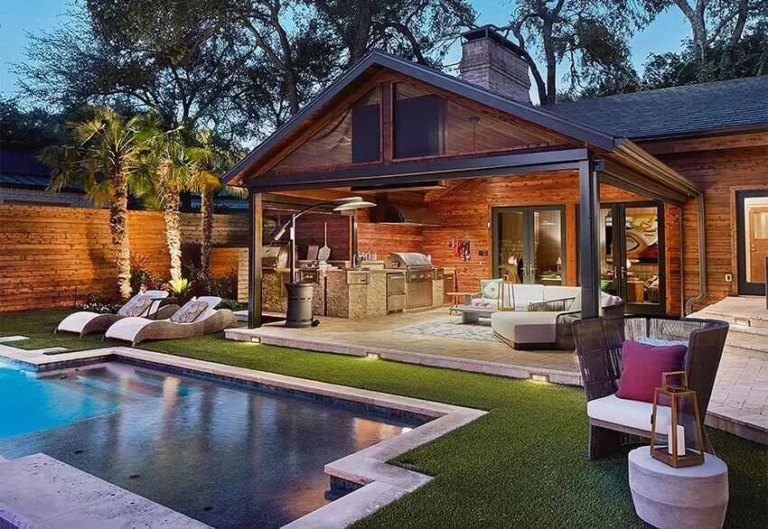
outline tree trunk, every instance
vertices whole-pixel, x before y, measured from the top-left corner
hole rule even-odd
[[[201,195],[201,229],[202,235],[200,271],[200,275],[205,284],[209,284],[211,279],[211,256],[213,220],[213,204],[214,196],[211,191],[206,190]]]
[[[164,215],[166,240],[170,258],[170,276],[171,280],[176,280],[182,278],[181,261],[181,234],[180,211],[180,193],[176,191],[169,191],[165,197],[164,204]]]
[[[552,25],[550,21],[545,21],[543,29],[543,36],[546,65],[546,74],[547,78],[546,85],[546,101],[542,101],[542,104],[547,104],[551,105],[556,102],[557,92],[557,77],[556,75],[557,63],[552,34]]]
[[[110,207],[110,227],[112,238],[116,251],[115,264],[118,272],[117,281],[120,299],[128,299],[131,295],[131,287],[130,283],[131,275],[129,237],[127,221],[128,211],[128,186],[126,177],[119,169],[112,177],[112,181],[114,192]]]

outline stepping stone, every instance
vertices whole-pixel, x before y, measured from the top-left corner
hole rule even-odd
[[[145,498],[109,483],[43,454],[36,454],[2,463],[0,478],[0,495],[3,499],[2,517],[14,527],[44,527],[52,529],[66,529],[74,527],[111,528],[125,527],[195,529],[206,529],[208,526]]]
[[[28,337],[19,335],[14,335],[12,336],[8,336],[0,337],[0,343],[3,343],[20,341],[29,339]]]

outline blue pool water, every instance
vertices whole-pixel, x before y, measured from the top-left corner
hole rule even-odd
[[[327,503],[328,478],[323,471],[324,464],[391,437],[421,422],[330,403],[189,377],[113,362],[48,375],[25,372],[12,365],[0,363],[0,455],[13,458],[41,452],[215,527],[279,527]]]

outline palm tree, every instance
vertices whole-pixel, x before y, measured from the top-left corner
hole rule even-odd
[[[131,275],[129,237],[127,221],[128,209],[128,199],[137,166],[141,144],[137,136],[140,116],[125,120],[112,109],[107,107],[95,107],[87,110],[85,117],[80,120],[67,123],[74,145],[48,147],[41,152],[39,159],[53,169],[50,189],[58,191],[68,184],[79,184],[97,207],[109,204],[112,241],[116,249],[117,282],[120,297],[125,300],[131,296],[130,279]]]
[[[200,263],[200,278],[206,285],[210,285],[211,275],[211,253],[213,234],[213,224],[214,202],[215,196],[225,189],[220,180],[221,175],[236,161],[237,153],[226,147],[210,130],[203,130],[198,133],[196,137],[197,146],[190,149],[190,156],[195,162],[193,189],[201,194],[201,231],[202,237]],[[235,196],[242,197],[247,196],[247,189],[230,187],[228,191]]]
[[[181,251],[181,220],[180,215],[181,193],[191,188],[194,169],[194,163],[190,156],[190,150],[181,127],[168,131],[164,130],[158,117],[154,115],[148,115],[143,121],[139,135],[143,142],[140,173],[142,184],[137,192],[150,204],[157,202],[163,211],[166,241],[170,259],[170,277],[173,282],[182,278]]]

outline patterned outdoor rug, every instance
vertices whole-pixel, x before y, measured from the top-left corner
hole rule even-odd
[[[480,324],[461,324],[461,320],[457,317],[447,317],[444,319],[438,320],[413,326],[396,329],[393,331],[409,334],[469,340],[480,341],[497,341],[493,333],[489,319],[481,319]]]

